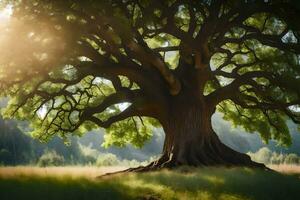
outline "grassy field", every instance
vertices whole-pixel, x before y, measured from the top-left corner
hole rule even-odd
[[[41,200],[60,199],[69,200],[120,199],[175,199],[226,200],[254,200],[258,199],[265,200],[295,200],[300,199],[300,181],[299,177],[300,171],[300,167],[282,166],[271,166],[272,168],[285,173],[292,173],[292,175],[244,168],[203,168],[199,169],[183,168],[173,171],[164,171],[138,174],[125,174],[99,178],[94,178],[100,175],[109,172],[121,170],[121,167],[100,168],[90,167],[52,167],[48,168],[28,167],[4,167],[0,168],[0,200],[38,199]]]

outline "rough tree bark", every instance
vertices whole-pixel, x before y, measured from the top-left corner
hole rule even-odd
[[[165,140],[163,148],[162,156],[157,160],[144,167],[132,168],[125,171],[146,171],[164,168],[172,168],[180,166],[193,166],[197,167],[202,166],[240,166],[253,167],[267,169],[264,164],[253,162],[248,155],[235,151],[221,142],[212,127],[211,118],[215,110],[215,108],[203,100],[197,99],[185,93],[172,98],[168,114],[165,121],[161,122],[165,133]]]

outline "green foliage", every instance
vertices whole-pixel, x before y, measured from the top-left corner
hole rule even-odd
[[[30,121],[30,134],[42,141],[49,141],[56,135],[64,139],[67,144],[70,135],[81,136],[87,132],[100,127],[107,128],[103,146],[107,147],[111,145],[124,146],[130,143],[139,148],[152,136],[151,130],[160,123],[148,118],[137,118],[149,114],[140,112],[152,109],[152,105],[164,107],[168,102],[169,94],[167,82],[173,84],[177,81],[181,83],[182,89],[197,88],[196,83],[205,86],[198,89],[206,95],[217,94],[225,88],[225,92],[234,96],[220,97],[219,111],[224,114],[224,119],[232,121],[235,126],[241,126],[248,132],[259,132],[265,143],[272,139],[277,140],[280,144],[291,145],[291,138],[285,121],[289,118],[300,123],[299,107],[300,91],[299,87],[300,83],[299,41],[299,26],[288,18],[295,13],[285,13],[287,17],[282,17],[282,11],[267,13],[255,8],[262,5],[269,6],[277,5],[277,1],[254,2],[250,1],[219,1],[222,5],[214,7],[214,1],[155,1],[141,0],[136,2],[111,0],[103,1],[88,0],[84,1],[43,1],[39,0],[17,1],[4,0],[0,4],[11,4],[14,8],[12,22],[4,27],[0,35],[0,95],[9,98],[8,106],[3,110],[3,117]],[[197,64],[199,60],[207,68],[199,73]],[[174,47],[164,52],[156,48]],[[288,6],[299,5],[293,1],[288,1]],[[199,78],[185,77],[185,74],[193,74]],[[250,73],[258,73],[259,75],[247,78]],[[231,87],[232,91],[226,89],[238,82],[239,86]],[[248,10],[243,13],[237,8],[243,8]],[[158,95],[164,101],[156,100]],[[146,107],[150,101],[151,108]]]
[[[66,165],[78,165],[76,164],[84,165],[95,164],[98,156],[105,152],[118,155],[120,165],[132,166],[136,166],[141,163],[132,159],[136,159],[140,161],[145,160],[154,155],[160,153],[163,140],[162,133],[157,130],[152,141],[148,143],[142,150],[138,150],[128,145],[124,148],[111,147],[108,149],[104,149],[101,145],[104,140],[103,136],[105,131],[99,129],[95,132],[91,132],[80,138],[72,136],[66,139],[70,142],[66,146],[61,138],[55,137],[50,140],[46,143],[42,143],[35,139],[29,136],[25,133],[28,128],[26,124],[28,123],[4,120],[0,119],[0,129],[2,130],[0,133],[0,161],[1,165],[36,165],[39,159],[43,154],[44,151],[50,151],[55,150],[59,155],[63,156]]]
[[[211,66],[218,70],[222,67],[222,71],[233,74],[232,78],[229,76],[216,76],[220,84],[218,85],[215,80],[207,84],[206,91],[207,94],[226,86],[230,85],[237,77],[254,72],[260,72],[269,74],[272,78],[265,76],[252,78],[252,80],[240,85],[236,91],[227,91],[237,94],[235,98],[220,103],[218,110],[224,114],[224,119],[232,122],[234,126],[241,126],[248,132],[258,132],[262,138],[266,143],[271,139],[277,140],[280,144],[291,145],[291,139],[288,128],[286,124],[287,119],[292,115],[294,116],[293,120],[298,119],[299,115],[299,110],[297,105],[293,108],[284,106],[299,101],[300,67],[298,54],[291,51],[285,51],[268,45],[258,38],[253,38],[238,42],[226,43],[222,48],[228,50],[232,53],[233,57],[226,55],[226,53],[217,53],[212,57]],[[282,41],[286,44],[295,44],[296,37],[290,32],[283,34],[287,27],[287,23],[269,13],[259,13],[251,16],[242,23],[252,30],[257,30],[262,34],[276,37],[283,33]],[[239,28],[234,27],[231,31],[227,33],[226,37],[230,38],[241,39],[247,35],[247,29]],[[284,105],[280,108],[274,109],[277,105]],[[224,66],[222,64],[227,62],[230,61],[228,65]]]
[[[100,2],[88,0],[83,2],[75,1],[54,2],[34,1],[2,1],[3,5],[8,3],[14,6],[14,22],[9,25],[8,32],[1,34],[1,43],[4,47],[16,49],[13,56],[19,59],[12,59],[12,55],[2,52],[0,59],[0,71],[4,71],[0,79],[8,84],[3,87],[10,89],[1,91],[2,96],[9,97],[9,102],[2,115],[7,118],[15,118],[19,120],[30,120],[30,135],[42,141],[50,141],[55,134],[62,138],[68,143],[68,133],[81,136],[88,131],[98,128],[96,124],[88,120],[81,121],[83,113],[87,108],[96,108],[110,95],[117,92],[109,79],[116,78],[105,72],[101,72],[97,75],[91,75],[91,70],[95,70],[93,65],[95,60],[93,52],[109,58],[110,61],[118,63],[118,57],[109,53],[98,40],[102,40],[101,36],[95,35],[91,38],[89,32],[92,28],[88,22],[96,17],[95,12],[102,15],[112,17],[116,29],[107,27],[107,34],[111,36],[111,42],[120,46],[121,40],[130,40],[132,36],[131,26],[141,22],[150,25],[154,22],[161,23],[160,17],[161,11],[156,9],[153,13],[145,13],[137,6],[128,5],[129,12],[133,12],[132,20],[125,15],[121,8],[116,5],[115,1]],[[131,143],[137,147],[141,147],[151,136],[152,125],[158,126],[152,119],[143,119],[144,123],[134,117],[114,124],[107,130],[105,146],[115,145],[122,146]],[[179,45],[180,40],[169,34],[160,34],[144,40],[152,49],[166,45]],[[122,112],[117,105],[113,105],[96,115],[101,120],[117,115]],[[122,86],[133,90],[141,88],[138,84],[121,73],[118,77]],[[188,21],[187,7],[182,7],[177,14],[176,23],[180,27]],[[174,54],[166,55],[166,61],[171,68],[175,68],[178,62],[178,51]],[[145,6],[153,4],[147,1],[143,1],[139,4]],[[99,65],[103,64],[105,59],[96,59]],[[6,70],[10,66],[17,74],[12,75],[13,72]],[[172,1],[165,1],[164,4],[171,5]],[[21,83],[15,83],[19,80],[28,80]],[[88,55],[81,53],[89,51]],[[122,55],[126,55],[123,48]],[[89,17],[84,16],[87,12]],[[17,37],[19,42],[15,42]],[[145,31],[141,29],[141,33]]]
[[[236,105],[230,101],[226,101],[219,105],[218,110],[219,111],[224,114],[223,117],[226,120],[231,121],[234,126],[240,126],[244,128],[248,132],[253,133],[257,131],[267,144],[270,139],[274,139],[278,141],[281,145],[287,145],[291,144],[291,139],[284,114],[274,111],[268,111],[266,115],[262,110],[258,109],[244,109],[240,106]]]
[[[273,160],[277,160],[277,159],[273,157],[272,152],[266,147],[264,147],[260,149],[255,153],[248,153],[248,155],[250,155],[253,160],[257,162],[262,163],[268,164],[271,163],[271,159],[273,162]]]
[[[286,163],[284,164],[299,164],[300,162],[300,157],[296,154],[292,153],[294,154],[288,154],[286,157],[284,162]]]
[[[97,159],[96,162],[96,166],[114,166],[119,165],[119,161],[116,155],[109,153],[105,153],[107,154],[100,154]]]
[[[42,167],[53,166],[60,166],[64,164],[64,157],[60,155],[59,156],[55,150],[48,151],[46,150],[43,155],[39,158],[37,165]]]
[[[79,144],[81,155],[82,153],[83,158],[84,159],[82,159],[84,163],[90,164],[94,164],[95,163],[97,158],[100,153],[100,152],[95,149],[92,148],[91,145],[87,146],[80,144]]]
[[[104,137],[105,141],[103,144],[104,147],[108,147],[112,145],[120,146],[124,146],[128,143],[130,143],[139,148],[140,148],[144,145],[145,141],[149,140],[152,136],[152,132],[151,128],[153,127],[153,123],[155,126],[158,123],[153,120],[147,118],[143,118],[133,117],[126,120],[125,120],[121,123],[116,123],[111,126],[111,127],[107,129]]]
[[[282,164],[298,165],[300,162],[300,158],[297,154],[293,153],[285,154],[281,153],[273,152],[268,148],[266,147],[264,147],[255,152],[256,153],[248,152],[248,154],[251,158],[253,160],[260,163],[269,164],[273,164],[277,165]]]

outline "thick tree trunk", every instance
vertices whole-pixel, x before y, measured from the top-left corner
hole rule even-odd
[[[189,98],[187,94],[178,97],[172,101],[170,108],[165,120],[161,122],[165,133],[165,140],[162,155],[159,159],[151,163],[147,166],[143,166],[135,168],[131,168],[117,173],[128,172],[141,172],[155,170],[163,168],[172,168],[185,165],[198,167],[199,166],[240,166],[253,167],[267,169],[264,164],[253,162],[248,155],[236,151],[228,147],[221,142],[211,126],[211,118],[215,108],[209,106],[209,103],[206,103],[198,99],[198,101],[193,98]]]
[[[162,123],[166,137],[161,158],[147,166],[134,169],[131,171],[144,171],[161,168],[171,168],[184,165],[193,166],[245,166],[250,167],[267,168],[262,164],[253,162],[248,155],[240,153],[228,147],[221,142],[211,126],[211,117],[215,109],[210,107],[208,103],[192,100],[196,98],[190,98],[185,94],[182,98],[178,98],[173,101],[170,111],[167,116],[167,120]]]

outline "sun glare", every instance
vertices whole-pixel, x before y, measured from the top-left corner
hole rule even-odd
[[[8,21],[12,14],[13,10],[11,5],[9,5],[4,8],[5,9],[0,10],[0,23],[2,23]]]

